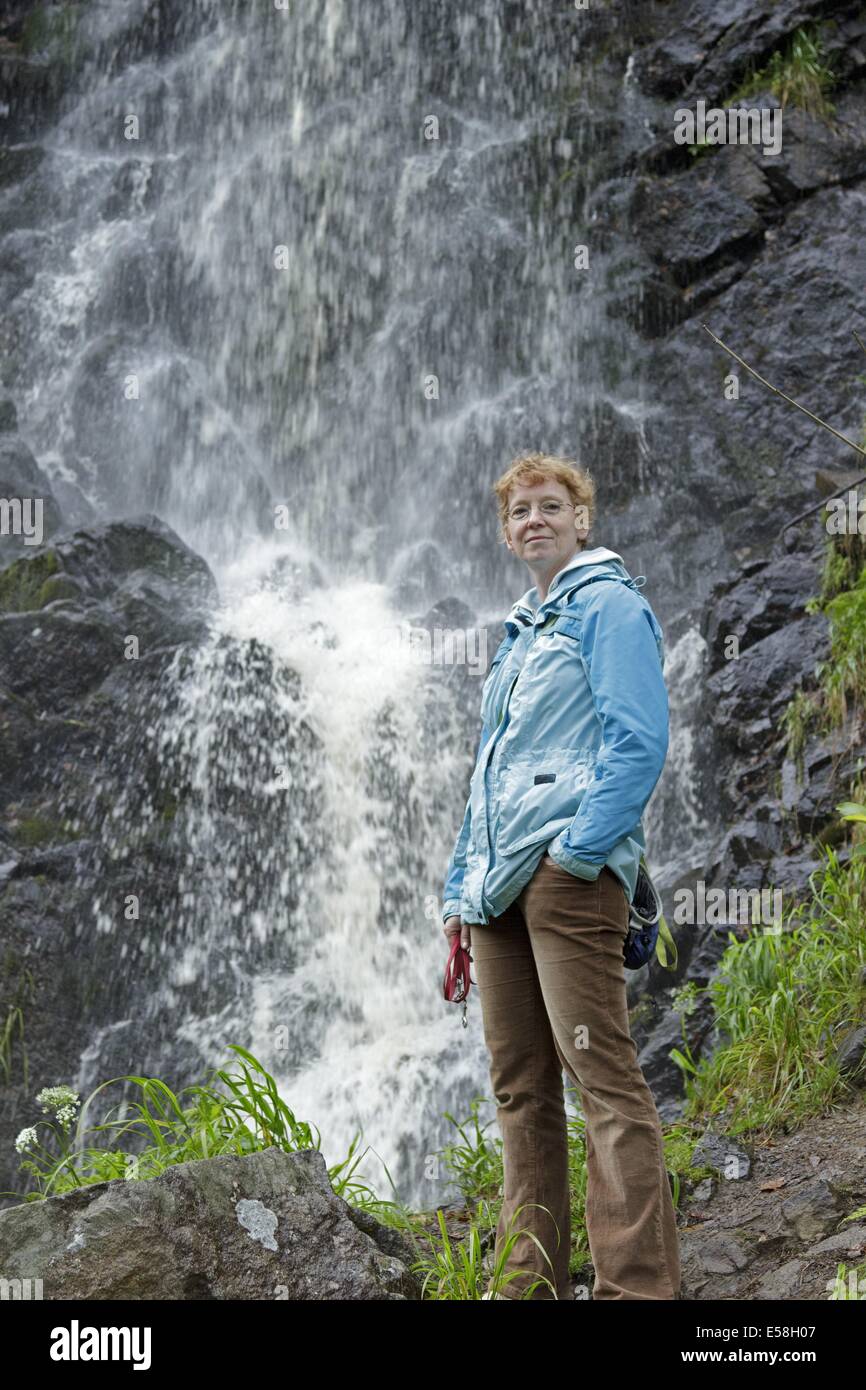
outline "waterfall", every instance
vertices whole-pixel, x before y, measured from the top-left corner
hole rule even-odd
[[[661,618],[688,619],[672,590],[665,485],[645,457],[646,349],[615,305],[642,288],[630,266],[627,230],[593,240],[594,202],[615,145],[619,156],[638,140],[643,113],[625,61],[613,76],[590,45],[590,18],[530,2],[398,3],[96,3],[80,6],[68,86],[27,187],[39,224],[5,239],[27,262],[28,282],[5,316],[16,348],[5,383],[18,401],[20,426],[72,523],[154,511],[210,563],[222,596],[207,643],[178,653],[151,718],[125,731],[96,833],[113,862],[131,861],[155,820],[170,826],[166,863],[130,892],[157,895],[161,930],[120,933],[116,904],[94,889],[95,929],[116,938],[124,1014],[80,1058],[80,1089],[127,1069],[195,1081],[237,1041],[263,1059],[295,1114],[320,1128],[327,1162],[343,1158],[357,1129],[375,1152],[359,1169],[387,1197],[386,1163],[402,1198],[421,1208],[446,1200],[453,1192],[433,1156],[489,1082],[476,994],[466,1031],[440,992],[446,952],[438,896],[467,793],[483,670],[419,660],[410,633],[434,624],[437,604],[459,600],[454,625],[491,633],[528,580],[498,544],[491,484],[517,452],[536,446],[588,464],[600,486],[595,543],[619,549]],[[689,785],[689,737],[683,722],[648,822],[651,867],[691,862],[700,816],[678,793]],[[687,721],[700,656],[687,621],[668,672],[674,715]],[[591,247],[591,274],[575,269],[577,245]]]

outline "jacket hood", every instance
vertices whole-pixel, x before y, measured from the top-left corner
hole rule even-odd
[[[614,562],[618,572],[630,577],[619,554],[603,546],[577,552],[554,577],[543,605],[539,605],[538,586],[533,586],[512,606],[507,619],[521,624],[534,621],[539,608],[554,600],[567,585],[572,574],[582,568],[604,565]]]

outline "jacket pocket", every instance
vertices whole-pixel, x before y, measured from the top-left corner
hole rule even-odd
[[[582,630],[582,624],[580,620],[561,613],[551,628],[552,632],[561,633],[579,645],[581,640]]]
[[[529,758],[522,758],[504,770],[495,792],[495,846],[503,854],[513,853],[546,837],[553,839],[576,814],[585,790],[593,782],[596,760],[595,750],[582,747],[550,749]]]

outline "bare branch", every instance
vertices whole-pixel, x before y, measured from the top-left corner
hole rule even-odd
[[[772,392],[799,410],[866,458],[865,449],[822,420],[796,401],[774,386],[752,368],[709,329],[707,325],[702,323],[702,327],[707,331],[711,338],[760,382]],[[791,527],[809,515],[823,507],[831,500],[847,490],[866,480],[866,473],[854,480],[786,522],[778,534],[782,535]],[[856,332],[852,330],[861,348],[866,352],[866,348]]]
[[[866,450],[830,425],[825,422],[811,412],[805,407],[775,387],[752,368],[717,337],[706,324],[701,324],[713,340],[717,343],[759,381],[772,392],[805,414],[850,447],[866,459]]]
[[[785,523],[778,534],[780,535],[804,518],[823,507],[831,500],[837,497],[842,493],[855,487],[866,480],[866,473],[845,484],[835,492],[823,498],[815,504]]]

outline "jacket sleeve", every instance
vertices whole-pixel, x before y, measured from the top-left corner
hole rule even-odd
[[[592,586],[598,591],[587,600],[581,629],[581,658],[590,685],[594,706],[603,728],[593,784],[587,788],[571,824],[550,843],[547,851],[559,865],[580,878],[595,880],[617,842],[634,831],[664,766],[669,740],[669,708],[654,620],[646,602],[627,586],[611,583]]]
[[[463,879],[466,862],[466,854],[471,824],[471,795],[467,799],[463,821],[446,872],[443,894],[443,922],[451,916],[459,915]],[[477,767],[482,752],[488,740],[489,735],[486,725],[482,724],[475,765]]]

